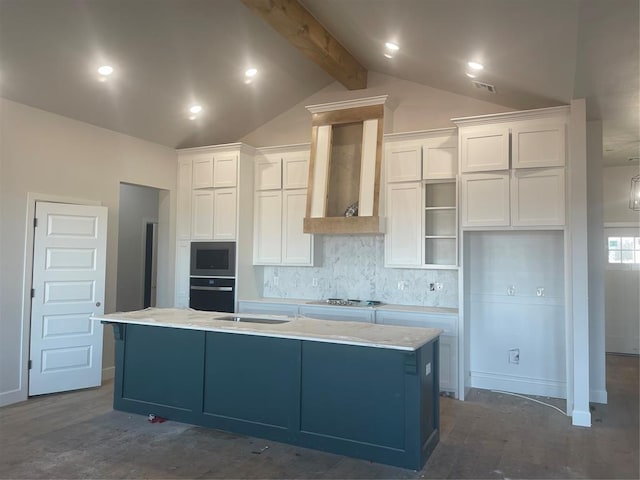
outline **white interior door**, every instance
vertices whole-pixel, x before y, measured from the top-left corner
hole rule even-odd
[[[97,386],[101,384],[103,325],[89,319],[91,314],[104,314],[105,265],[106,255],[107,207],[37,202],[34,239],[30,349],[29,396]]]

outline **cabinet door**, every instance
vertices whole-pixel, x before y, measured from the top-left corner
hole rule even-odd
[[[509,169],[509,127],[506,125],[495,125],[493,126],[471,127],[464,127],[459,130],[460,141],[460,173],[477,172],[499,170],[505,170]]]
[[[192,168],[192,189],[209,188],[213,186],[213,156],[210,154],[202,154],[193,157]]]
[[[283,209],[282,222],[282,264],[311,265],[312,261],[313,236],[310,234],[303,233],[303,221],[306,211],[306,203],[307,189],[300,189],[298,190],[286,190],[282,192],[282,205]]]
[[[450,136],[444,139],[433,139],[423,144],[422,151],[423,152],[422,167],[423,179],[427,180],[448,179],[452,179],[456,177],[458,160],[457,149],[457,141],[455,136]]]
[[[385,236],[385,266],[419,266],[422,262],[422,185],[417,182],[407,183],[388,184],[386,198],[387,206],[387,232]]]
[[[177,210],[176,215],[176,234],[178,240],[189,240],[191,236],[191,218],[192,176],[192,160],[188,158],[178,160],[177,196],[176,205]]]
[[[268,190],[255,192],[254,223],[254,238],[253,263],[257,265],[270,264],[279,264],[282,258],[281,251],[282,239],[281,235],[282,229],[282,192],[279,190]]]
[[[564,168],[552,168],[549,169],[517,170],[512,172],[511,195],[512,199],[511,220],[513,226],[531,226],[535,225],[546,226],[565,225],[565,183]]]
[[[213,166],[213,187],[235,187],[237,184],[237,167],[238,155],[235,153],[222,153],[214,155]]]
[[[439,340],[440,351],[439,360],[440,363],[439,368],[440,377],[439,382],[440,390],[446,392],[452,392],[457,399],[457,380],[458,376],[457,369],[458,360],[457,355],[457,337],[454,336],[442,335]]]
[[[512,168],[551,167],[565,166],[565,123],[556,122],[523,121],[512,125]]]
[[[190,257],[190,241],[178,241],[176,247],[175,289],[175,299],[174,303],[176,308],[187,308],[189,305],[189,293]]]
[[[235,188],[222,188],[214,190],[213,232],[213,240],[234,240],[236,236],[236,229],[237,197]]]
[[[282,162],[280,155],[265,155],[257,158],[255,164],[255,190],[264,190],[279,189],[281,188],[282,180],[281,166]]]
[[[508,172],[491,174],[470,174],[461,176],[461,222],[463,227],[482,226],[508,226],[510,222],[510,211],[509,176]]]
[[[296,152],[288,153],[283,156],[282,162],[282,189],[298,189],[307,188],[308,178],[309,151],[305,151],[303,152]]]
[[[394,182],[415,181],[422,179],[422,152],[421,145],[416,142],[393,142],[386,145],[385,164],[386,182]]]
[[[194,190],[192,197],[192,210],[191,233],[192,239],[213,239],[213,215],[214,195],[212,190]]]

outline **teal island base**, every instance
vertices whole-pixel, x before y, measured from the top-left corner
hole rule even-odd
[[[244,334],[121,323],[113,323],[116,346],[116,364],[114,398],[114,409],[145,415],[155,414],[171,420],[224,430],[416,470],[420,470],[439,441],[438,336],[415,350],[406,350]]]

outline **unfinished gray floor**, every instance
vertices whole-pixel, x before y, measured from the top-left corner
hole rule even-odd
[[[0,478],[360,478],[639,478],[639,357],[609,355],[607,359],[609,405],[593,405],[592,412],[593,425],[591,429],[571,427],[569,418],[550,408],[518,397],[474,389],[467,402],[441,398],[441,441],[422,471],[416,472],[345,457],[174,422],[151,424],[142,416],[113,411],[111,405],[112,383],[97,389],[45,396],[0,409]],[[565,402],[540,398],[563,407]]]

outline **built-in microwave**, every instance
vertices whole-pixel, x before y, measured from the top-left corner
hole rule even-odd
[[[221,277],[235,277],[236,253],[236,246],[235,242],[191,242],[190,276]]]

